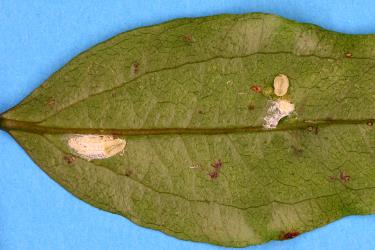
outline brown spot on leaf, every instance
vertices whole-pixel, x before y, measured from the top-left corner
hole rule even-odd
[[[252,104],[249,104],[247,107],[249,111],[253,111],[255,108],[256,107]]]
[[[47,105],[51,107],[55,105],[56,103],[56,102],[55,98],[51,97],[50,97],[47,102]]]
[[[186,34],[188,35],[183,35],[182,38],[183,41],[187,43],[191,43],[195,40],[193,40],[193,36],[190,34]]]
[[[333,182],[337,180],[337,177],[335,176],[330,176],[327,178],[329,182]]]
[[[295,146],[293,144],[291,147],[293,150],[293,154],[299,157],[303,155],[303,149]]]
[[[373,122],[372,121],[368,121],[367,124],[369,126],[373,126]]]
[[[203,114],[205,113],[201,110],[198,110],[198,114]]]
[[[129,177],[133,175],[133,171],[129,169],[127,171],[126,169],[125,176]]]
[[[263,92],[262,91],[262,87],[258,85],[252,85],[250,89],[254,92],[259,93]]]
[[[221,168],[222,168],[223,164],[219,158],[218,160],[215,160],[212,164],[211,162],[211,167],[215,168],[214,169],[213,171],[209,172],[209,174],[208,175],[212,178],[210,179],[215,179],[219,177],[219,173]]]
[[[346,58],[352,58],[352,56],[353,56],[351,52],[346,52],[345,55]]]
[[[64,155],[63,159],[66,163],[70,165],[70,164],[75,163],[73,162],[77,159],[72,155]]]
[[[137,74],[139,72],[140,64],[137,62],[136,62],[132,64],[131,69],[131,70],[133,74]]]
[[[297,231],[291,231],[293,232],[282,233],[280,237],[281,240],[286,240],[291,239],[297,237],[300,233]]]

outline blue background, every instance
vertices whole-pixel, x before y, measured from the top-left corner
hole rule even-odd
[[[0,0],[0,113],[15,105],[53,73],[80,52],[123,31],[180,17],[194,17],[225,13],[233,13],[262,12],[273,13],[298,21],[317,24],[327,29],[349,33],[375,33],[375,1],[325,0],[308,1],[294,0],[266,0],[262,1],[236,0],[138,0],[134,1],[96,0],[87,1],[67,0],[63,1],[45,0]],[[192,249],[225,249],[215,246],[178,240],[160,232],[142,228],[119,216],[98,210],[75,198],[46,176],[28,157],[10,136],[0,130],[0,249]],[[246,249],[375,249],[375,216],[351,216],[288,241],[276,241]]]

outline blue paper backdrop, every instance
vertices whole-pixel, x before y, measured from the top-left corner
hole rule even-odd
[[[83,50],[118,33],[141,26],[154,24],[180,17],[193,17],[225,13],[268,12],[277,14],[297,21],[314,23],[331,30],[349,33],[375,33],[375,1],[325,0],[308,1],[294,0],[235,0],[149,0],[125,1],[105,0],[63,0],[0,0],[0,113],[18,103],[50,75]],[[216,246],[178,240],[159,232],[142,228],[119,216],[98,210],[73,197],[44,174],[28,157],[12,138],[4,132],[0,132],[0,249],[124,249],[224,249]],[[280,242],[276,241],[259,246],[245,248],[250,250],[293,249],[375,249],[375,216],[351,216],[324,227],[302,235],[292,240]]]

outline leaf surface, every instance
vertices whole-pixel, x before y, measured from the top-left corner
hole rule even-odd
[[[348,35],[331,32],[309,24],[301,24],[270,15],[256,13],[241,15],[224,15],[192,19],[179,19],[166,23],[123,33],[82,53],[53,75],[21,103],[0,116],[0,126],[14,137],[43,171],[77,197],[99,208],[125,216],[139,225],[160,230],[178,238],[236,247],[258,244],[274,239],[290,238],[348,215],[375,213],[374,157],[375,133],[372,125],[375,117],[375,35]],[[276,129],[264,129],[263,122],[273,96],[265,93],[272,89],[274,77],[280,74],[288,76],[290,84],[287,96],[283,97],[296,105],[293,115],[282,119]],[[89,159],[76,152],[69,142],[78,134],[108,136],[126,141],[125,151],[107,157]],[[264,92],[253,91],[252,85],[260,87]]]

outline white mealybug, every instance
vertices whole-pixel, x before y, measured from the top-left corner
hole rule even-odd
[[[99,159],[103,159],[108,158],[117,154],[124,151],[126,145],[126,141],[122,139],[116,139],[112,137],[114,136],[108,135],[75,135],[69,138],[68,143],[69,147],[71,148],[79,155],[83,158],[88,160]]]
[[[295,107],[294,104],[293,104],[286,100],[274,100],[276,101],[271,101],[268,108],[266,116],[264,118],[264,122],[263,127],[267,129],[271,129],[276,128],[280,120],[284,117],[288,116],[293,112]]]
[[[274,93],[275,95],[280,97],[285,95],[287,93],[289,85],[289,81],[287,76],[282,74],[280,74],[274,78]]]

